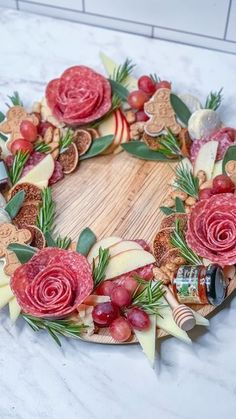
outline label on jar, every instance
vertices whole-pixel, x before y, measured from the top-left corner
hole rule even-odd
[[[177,298],[180,303],[187,304],[205,304],[208,302],[207,300],[205,288],[205,274],[204,276],[205,271],[203,266],[191,266],[185,265],[180,267],[175,278],[173,282],[173,288]]]

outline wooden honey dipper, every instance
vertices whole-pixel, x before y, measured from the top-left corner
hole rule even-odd
[[[165,291],[164,297],[169,304],[172,309],[172,315],[174,320],[178,327],[180,327],[182,330],[187,331],[191,330],[196,324],[196,320],[192,311],[189,307],[183,304],[179,304],[179,303],[174,296],[170,290],[167,286],[163,285],[162,287]]]

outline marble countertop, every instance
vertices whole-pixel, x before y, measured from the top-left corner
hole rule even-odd
[[[105,419],[137,419],[150,418],[173,419],[208,419],[235,418],[236,404],[236,325],[236,298],[227,302],[224,308],[211,319],[209,332],[199,328],[192,335],[194,343],[190,347],[172,338],[162,341],[158,349],[156,368],[152,370],[138,345],[124,346],[103,346],[70,340],[63,342],[63,349],[58,349],[44,333],[40,337],[19,323],[11,326],[6,312],[1,312],[0,327],[0,419],[31,419]],[[222,108],[222,118],[225,123],[236,125],[236,56],[111,31],[13,11],[1,10],[0,19],[1,58],[0,73],[0,102],[3,110],[6,97],[15,90],[19,91],[26,104],[42,96],[46,82],[58,75],[68,66],[81,63],[103,70],[98,56],[100,49],[121,63],[128,55],[138,64],[137,74],[143,74],[153,72],[172,81],[178,92],[192,91],[204,98],[211,89],[216,90],[223,85],[225,99]]]

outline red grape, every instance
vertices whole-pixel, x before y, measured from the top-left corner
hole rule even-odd
[[[127,101],[131,108],[140,110],[143,109],[144,103],[148,101],[149,97],[146,93],[141,90],[136,90],[138,91],[134,91],[129,94]]]
[[[140,331],[149,329],[150,325],[150,319],[147,313],[141,309],[137,307],[133,307],[129,312],[127,318],[129,322],[134,329],[140,330]]]
[[[198,198],[199,196],[199,200],[208,199],[213,195],[213,191],[212,188],[206,188],[199,191],[199,193]]]
[[[166,88],[171,89],[171,83],[169,81],[163,80],[161,81],[156,83],[156,90],[160,89],[161,88]]]
[[[149,118],[146,113],[142,110],[140,110],[136,112],[136,121],[139,122],[147,121]]]
[[[109,326],[112,322],[114,320],[119,316],[119,309],[116,305],[111,302],[106,302],[104,303],[98,303],[94,308],[92,312],[92,316],[95,323],[100,326],[102,327]]]
[[[151,95],[155,92],[156,88],[155,84],[151,78],[152,77],[150,77],[146,75],[142,75],[138,80],[138,88],[146,93]]]
[[[38,127],[38,134],[44,137],[46,130],[50,127],[55,128],[55,126],[49,122],[41,122]]]
[[[129,323],[126,319],[122,317],[119,317],[113,321],[109,327],[109,331],[111,335],[113,338],[114,339],[120,342],[122,342],[127,341],[130,337],[132,332]]]
[[[132,294],[136,289],[138,284],[137,282],[134,278],[127,276],[124,280],[123,286]]]
[[[97,287],[96,292],[96,294],[101,295],[110,296],[112,290],[116,285],[113,281],[107,280],[108,281],[104,281]]]
[[[31,153],[33,150],[33,144],[28,141],[24,139],[17,139],[13,141],[10,146],[10,149],[13,155],[15,155],[18,151],[27,152]]]
[[[213,192],[214,194],[225,193],[233,193],[235,189],[235,186],[231,179],[226,175],[222,174],[217,176],[213,179]]]
[[[37,131],[37,127],[30,121],[26,120],[23,120],[20,125],[20,130],[22,137],[26,140],[30,142],[32,142],[36,141],[38,133]]]
[[[113,303],[119,307],[126,307],[130,305],[131,301],[131,297],[130,293],[125,287],[121,285],[117,285],[116,288],[115,286],[111,292],[111,300]]]

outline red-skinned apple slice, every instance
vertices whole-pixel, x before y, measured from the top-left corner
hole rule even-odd
[[[120,140],[120,144],[128,142],[130,137],[129,134],[129,126],[126,118],[124,114],[121,111],[121,115],[123,122],[123,131]],[[114,152],[114,154],[118,154],[120,152],[124,150],[122,148],[119,144],[119,146]]]
[[[120,143],[122,137],[123,131],[123,120],[122,115],[119,109],[118,108],[115,112],[116,129],[115,131],[114,140],[110,147],[103,153],[104,155],[109,154],[115,151],[115,150]]]

